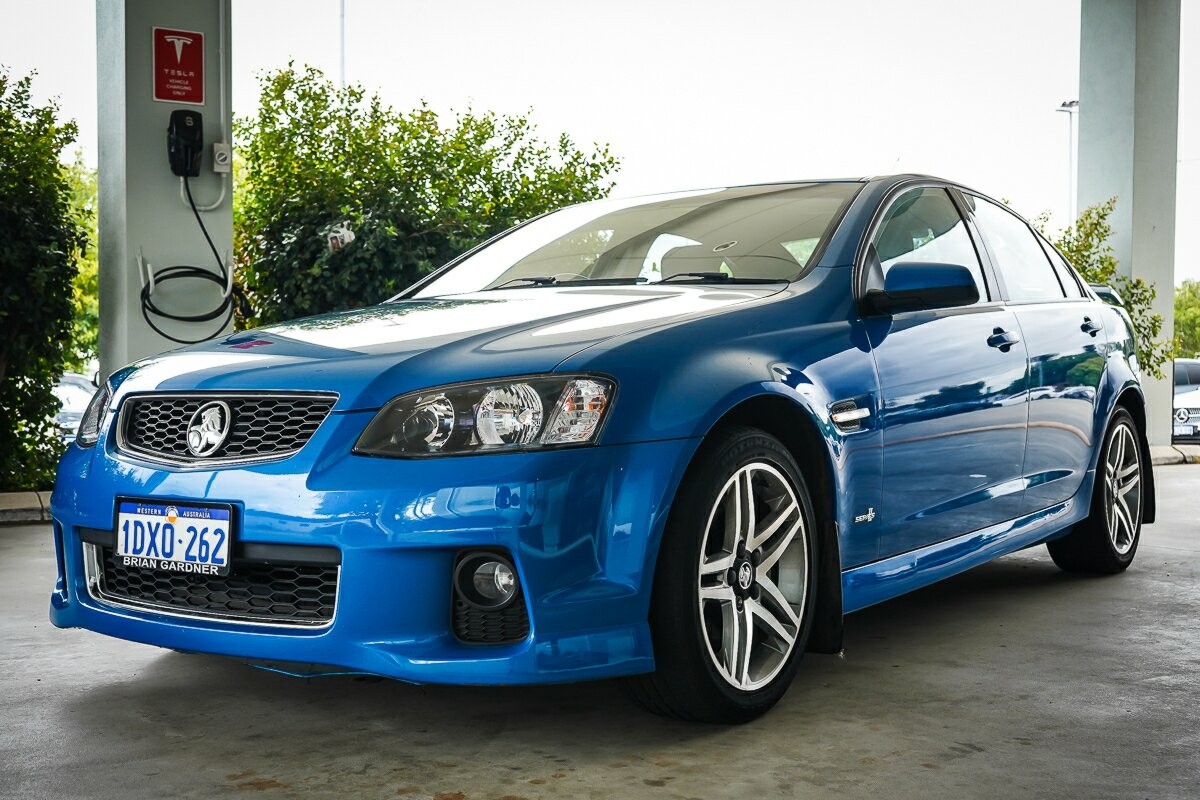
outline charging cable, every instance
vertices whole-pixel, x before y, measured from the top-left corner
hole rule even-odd
[[[179,190],[180,200],[185,206],[201,212],[209,212],[217,209],[224,203],[227,192],[227,177],[228,173],[221,173],[221,188],[217,199],[210,204],[198,206],[191,202],[186,193],[187,189],[185,184],[186,176],[180,176],[180,188]]]
[[[184,175],[181,179],[183,193],[201,231],[217,264],[218,273],[197,266],[185,265],[175,265],[164,268],[155,273],[152,266],[139,255],[139,268],[145,267],[146,278],[140,294],[142,315],[149,327],[161,336],[173,342],[184,345],[197,344],[214,338],[232,319],[236,303],[244,315],[248,315],[249,307],[243,292],[233,284],[232,273],[219,254],[208,232],[193,198],[188,177]],[[174,280],[186,279],[205,280],[222,287],[221,301],[210,311],[189,315],[171,313],[156,305],[152,296],[156,286]],[[212,334],[194,339],[178,337],[167,333],[153,321],[155,317],[185,323],[200,323],[221,319],[220,325]]]

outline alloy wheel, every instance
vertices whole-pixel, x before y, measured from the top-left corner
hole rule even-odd
[[[809,577],[809,551],[804,516],[795,490],[782,472],[766,462],[755,462],[739,468],[725,483],[709,514],[701,549],[698,576],[698,597],[700,617],[708,653],[717,671],[728,684],[742,691],[752,691],[767,685],[785,666],[800,634]]]
[[[1113,546],[1119,555],[1126,555],[1134,545],[1141,513],[1141,472],[1140,455],[1135,437],[1129,425],[1120,423],[1115,429],[1106,454],[1105,465],[1105,479],[1106,491],[1105,514],[1108,533]]]

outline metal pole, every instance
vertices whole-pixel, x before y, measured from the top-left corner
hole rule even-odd
[[[339,54],[339,73],[340,87],[345,88],[346,82],[345,59],[345,0],[339,0],[339,41],[340,45]]]
[[[1079,104],[1078,100],[1063,101],[1055,111],[1067,113],[1069,119],[1068,136],[1068,209],[1069,216],[1068,224],[1074,225],[1077,220],[1077,184],[1075,172],[1075,116],[1078,111]]]
[[[1069,156],[1068,171],[1069,189],[1068,194],[1070,221],[1073,225],[1077,219],[1077,182],[1075,174],[1075,112],[1068,113],[1069,121]]]

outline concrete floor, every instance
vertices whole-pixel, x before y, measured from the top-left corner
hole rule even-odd
[[[1160,523],[1147,528],[1131,571],[1110,579],[1062,575],[1039,547],[849,618],[845,658],[809,655],[782,705],[757,723],[733,729],[692,726],[651,717],[630,706],[613,683],[526,689],[420,687],[356,678],[290,679],[214,657],[189,656],[48,625],[46,614],[54,557],[45,525],[0,530],[0,798],[431,797],[452,800],[563,798],[876,797],[903,798],[1200,798],[1200,527],[1193,503],[1200,494],[1200,467],[1158,467]]]

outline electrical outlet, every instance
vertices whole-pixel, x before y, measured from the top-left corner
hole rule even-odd
[[[212,148],[212,168],[214,173],[230,173],[232,164],[232,151],[230,145],[226,143],[213,143]]]

